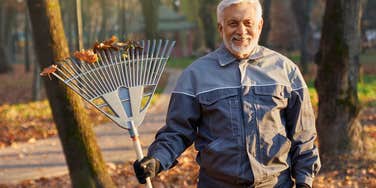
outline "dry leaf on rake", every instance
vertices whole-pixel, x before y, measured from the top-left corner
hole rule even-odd
[[[117,37],[113,36],[108,40],[106,40],[100,43],[99,42],[95,42],[93,46],[93,50],[95,53],[99,51],[100,50],[113,49],[117,51],[118,49],[119,51],[119,47],[114,43],[118,40]]]
[[[117,46],[124,49],[126,51],[130,50],[128,49],[142,50],[143,48],[142,46],[135,41],[131,40],[129,40],[125,42],[117,42],[116,45]]]
[[[40,76],[48,76],[51,81],[51,78],[50,74],[54,73],[57,69],[57,65],[52,65],[48,67],[43,69],[41,73],[40,72]]]
[[[97,60],[98,62],[98,57],[96,53],[94,53],[94,51],[90,49],[88,50],[83,50],[74,52],[74,56],[78,59],[91,64],[96,62]]]
[[[108,45],[112,45],[119,39],[117,37],[113,35],[109,40],[105,40],[103,43],[103,44]]]

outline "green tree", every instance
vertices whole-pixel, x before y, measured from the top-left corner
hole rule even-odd
[[[320,149],[321,153],[325,155],[350,152],[355,152],[362,148],[362,129],[357,117],[359,113],[359,103],[357,93],[357,85],[359,70],[360,34],[361,2],[358,0],[327,0],[323,23],[322,34],[319,51],[316,61],[318,65],[317,78],[315,83],[319,97],[319,110],[318,114],[317,125],[319,136]]]
[[[50,80],[47,78],[44,83],[51,108],[63,149],[68,166],[70,176],[73,187],[81,188],[100,187],[114,187],[111,177],[107,174],[106,166],[95,139],[95,135],[92,129],[92,126],[85,111],[82,100],[70,89],[65,86],[56,79]],[[52,62],[63,59],[69,56],[68,47],[62,24],[59,1],[57,0],[27,0],[33,31],[33,35],[36,52],[40,66],[45,67],[49,66]]]

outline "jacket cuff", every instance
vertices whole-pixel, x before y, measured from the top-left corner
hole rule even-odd
[[[165,156],[157,154],[152,154],[154,155],[149,155],[151,156],[158,160],[160,162],[160,166],[162,170],[166,170],[173,166],[175,166],[173,165],[177,163],[176,162],[172,163],[168,160]]]
[[[310,187],[312,187],[313,181],[313,177],[305,176],[297,176],[296,179],[296,184],[306,184]]]

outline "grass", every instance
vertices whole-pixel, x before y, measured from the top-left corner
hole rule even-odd
[[[367,107],[376,107],[376,75],[366,75],[362,78],[364,79],[363,83],[358,83],[358,96],[361,104]],[[309,90],[311,98],[311,101],[314,106],[317,106],[318,102],[318,95],[316,90],[314,86],[314,80],[308,80],[307,83]]]
[[[360,59],[361,64],[366,64],[364,65],[370,64],[374,64],[375,66],[376,62],[376,50],[373,49],[373,50],[366,51],[365,53],[361,54]]]
[[[364,79],[363,83],[358,83],[358,95],[361,102],[363,104],[366,106],[369,106],[376,107],[376,75],[365,75],[363,79]]]
[[[197,59],[196,57],[185,57],[181,58],[171,58],[167,64],[168,69],[169,68],[184,69],[190,65],[193,61]]]

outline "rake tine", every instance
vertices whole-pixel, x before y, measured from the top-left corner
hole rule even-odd
[[[130,58],[131,54],[130,49],[128,49],[127,52],[127,57],[126,55],[127,61],[127,69],[126,67],[127,71],[128,79],[127,79],[129,83],[129,87],[132,87],[133,85],[132,81],[132,77],[131,62],[131,56]]]
[[[101,72],[103,73],[105,81],[106,84],[104,84],[108,89],[108,91],[110,91],[114,89],[114,87],[115,86],[111,85],[111,81],[109,79],[110,75],[106,69],[106,65],[104,63],[103,56],[102,58],[102,54],[100,51],[98,54],[99,59],[98,61],[98,65],[96,66],[102,66]]]
[[[93,87],[99,92],[97,92],[99,96],[100,93],[104,93],[106,91],[104,87],[101,82],[96,79],[98,79],[94,71],[97,69],[92,70],[89,65],[86,65],[86,63],[81,63],[82,67],[82,69],[75,60],[76,59],[70,58],[70,59],[76,67],[78,67],[81,72],[85,72],[90,76],[93,81],[94,79]],[[95,67],[94,65],[91,67]],[[93,75],[94,73],[94,77]],[[83,70],[85,71],[82,71]],[[96,85],[98,86],[95,86]]]
[[[118,69],[120,76],[120,81],[122,86],[126,85],[125,84],[124,74],[123,67],[123,63],[121,59],[121,53],[120,49],[117,53],[117,55],[114,55],[114,56],[120,67],[118,67]]]
[[[98,64],[98,60],[96,63],[92,65],[88,65],[85,63],[82,64],[84,68],[89,74],[95,82],[96,83],[98,88],[101,89],[101,92],[104,93],[108,92],[109,90],[107,86],[103,83],[102,84],[101,80],[104,80],[104,74],[103,76],[100,70],[100,66]]]
[[[147,72],[149,65],[149,54],[150,44],[150,40],[147,40],[147,43],[146,48],[147,48],[146,52],[145,67],[144,71],[142,72],[144,72],[143,79],[143,83],[145,86],[147,79]]]
[[[65,63],[65,65],[68,65],[75,74],[78,75],[80,74],[77,70],[77,69],[81,72],[81,80],[85,83],[83,84],[82,84],[86,89],[87,90],[91,93],[93,93],[95,94],[90,96],[94,96],[99,95],[96,90],[94,90],[88,85],[93,85],[92,84],[93,83],[89,82],[87,82],[86,76],[83,72],[80,66],[79,66],[74,63]],[[70,70],[66,68],[65,67],[67,66],[61,66],[64,67],[67,71],[69,70],[70,73]],[[68,61],[72,61],[69,59],[65,60]],[[88,84],[90,83],[91,83],[91,84]]]
[[[167,52],[163,58],[164,58],[164,62],[166,63],[164,63],[161,71],[163,71],[167,63],[167,60],[171,53],[174,45],[175,45],[175,41],[173,41],[170,43],[169,50],[168,48]],[[158,79],[157,78],[156,83],[159,82],[160,78],[162,74],[159,74]],[[168,42],[167,40],[166,42]]]
[[[109,84],[110,84],[112,88],[111,89],[111,90],[115,90],[116,89],[114,81],[114,76],[111,71],[110,66],[108,62],[107,55],[105,51],[106,50],[104,50],[100,52],[102,56],[102,64],[105,66],[104,69],[108,75]]]
[[[158,42],[158,46],[156,50],[156,54],[155,58],[156,57],[153,61],[153,67],[151,72],[151,76],[149,82],[150,84],[154,85],[153,80],[155,73],[156,75],[155,69],[158,63],[158,58],[160,61],[159,56],[159,54],[161,46],[161,42],[162,43],[160,39]]]
[[[113,62],[112,57],[112,51],[110,50],[106,50],[107,54],[108,54],[108,58],[106,58],[109,64],[109,68],[112,73],[115,78],[113,81],[115,85],[115,89],[116,89],[120,86],[119,79],[117,73],[120,71],[116,71],[117,65]]]
[[[79,91],[87,93],[84,95],[91,96],[85,91],[87,90],[85,90],[81,87],[79,86],[81,85],[83,86],[84,85],[79,79],[78,74],[76,75],[73,73],[72,73],[70,69],[65,67],[66,66],[61,66],[65,71],[61,70],[63,69],[57,68],[57,70],[64,76],[68,78],[65,80],[70,81],[66,83],[70,83],[69,82],[73,84],[74,84],[74,85]],[[75,81],[77,82],[74,82]]]
[[[168,42],[167,40],[164,44],[162,51],[162,52],[159,57],[159,61],[158,66],[156,69],[155,73],[153,77],[153,81],[151,81],[155,84],[157,84],[157,80],[156,79],[159,74],[159,71],[162,69],[160,68],[164,66],[162,65],[166,62],[164,58],[164,54],[165,54],[168,43]],[[162,43],[162,42],[163,41],[159,42]]]
[[[131,87],[132,86],[131,79],[131,72],[130,68],[131,70],[130,65],[131,67],[130,63],[131,65],[130,58],[130,54],[129,49],[125,52],[127,53],[126,60],[127,58],[126,63],[127,61],[126,65],[125,69],[126,67],[126,73],[128,85],[128,87]]]
[[[154,65],[152,65],[154,62],[154,53],[156,42],[156,40],[153,40],[153,44],[151,52],[151,58],[149,60],[150,67],[148,68],[150,68]],[[150,85],[150,78],[152,73],[151,73],[150,69],[148,69],[148,73],[147,77],[148,76],[147,80],[147,84]]]
[[[165,65],[165,61],[164,56],[168,43],[168,41],[166,41],[163,48],[162,52],[160,56],[158,66],[153,77],[153,84],[156,84],[158,80],[156,80],[156,79],[159,74],[159,73],[161,66],[163,66],[164,63]],[[161,41],[160,43],[162,43]]]
[[[141,61],[140,65],[141,63],[140,76],[140,84],[142,84],[143,86],[144,82],[144,66],[143,68],[144,64],[144,55],[145,45],[144,41],[141,41],[142,47],[141,57]]]
[[[134,57],[134,51],[135,51],[132,47],[131,52],[132,52],[131,55],[133,64],[132,65],[132,70],[133,72],[132,77],[133,85],[131,86],[136,86],[137,82],[136,84],[136,73],[135,71],[136,67],[136,63]]]
[[[96,86],[94,85],[95,88],[99,91],[101,91],[98,93],[103,93],[107,92],[106,87],[100,80],[101,79],[103,79],[103,77],[100,72],[99,69],[100,67],[96,65],[86,65],[84,62],[83,66],[87,73],[92,79],[96,85]],[[91,68],[92,67],[94,68]]]
[[[70,86],[70,87],[75,89],[76,92],[81,94],[82,96],[84,95],[89,96],[89,94],[78,85],[74,82],[73,81],[75,77],[70,77],[70,79],[63,80],[63,82]],[[64,71],[59,68],[57,68],[58,72],[59,72],[65,76],[67,76],[64,72]],[[60,76],[59,80],[61,78]],[[84,93],[86,94],[83,94]]]
[[[71,85],[67,83],[64,79],[57,74],[55,73],[51,73],[60,80],[62,81],[73,90],[76,92],[74,93],[76,93],[82,97],[82,98],[86,99],[88,98],[85,98],[85,97],[81,92]]]
[[[135,49],[137,66],[137,71],[136,69],[137,77],[137,84],[140,85],[142,84],[140,80],[140,74],[141,76],[140,72],[141,68],[140,69],[141,64],[140,63],[139,50]]]
[[[87,98],[93,97],[93,93],[88,90],[83,83],[78,75],[73,75],[75,76],[71,76],[70,79],[66,79],[66,83],[72,85],[72,87],[76,87],[77,89],[78,90],[87,97],[89,97]],[[57,68],[57,70],[63,74],[64,71],[61,69]]]

